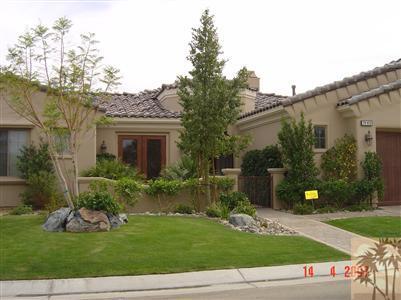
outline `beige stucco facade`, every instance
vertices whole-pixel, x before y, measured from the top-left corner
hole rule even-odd
[[[326,130],[326,149],[315,149],[316,162],[319,166],[321,154],[334,145],[335,140],[347,134],[351,134],[355,137],[358,147],[358,157],[360,161],[366,151],[376,151],[376,131],[390,131],[401,132],[401,88],[382,89],[382,87],[401,80],[401,65],[397,64],[397,68],[386,69],[382,72],[371,72],[352,80],[336,82],[327,87],[313,90],[284,100],[281,105],[276,105],[267,109],[255,110],[255,101],[259,87],[259,78],[252,72],[249,81],[250,89],[244,90],[241,94],[243,116],[229,129],[229,133],[252,136],[252,141],[248,148],[239,157],[234,160],[234,167],[240,168],[242,155],[247,151],[254,149],[261,149],[268,145],[277,144],[282,119],[289,118],[299,119],[302,112],[313,125],[325,126]],[[181,127],[179,118],[149,118],[115,117],[112,125],[99,127],[90,132],[82,142],[81,150],[78,155],[80,170],[84,170],[96,163],[96,153],[100,153],[100,146],[104,142],[107,148],[107,152],[118,156],[118,136],[123,135],[157,135],[166,137],[166,165],[172,164],[180,159],[181,154],[177,144]],[[0,99],[0,128],[24,128],[29,130],[29,142],[38,143],[40,139],[40,132],[24,119],[15,114],[8,106],[3,99]],[[24,181],[18,178],[7,177],[0,177],[0,207],[16,206],[19,202],[19,193],[25,188]],[[177,112],[181,111],[176,88],[166,88],[157,95],[157,99],[163,107],[171,111]],[[39,93],[37,103],[43,103],[44,93]],[[361,126],[362,120],[368,120],[371,126]],[[372,136],[372,142],[368,143],[365,138],[368,133]],[[67,166],[70,159],[67,155],[63,158]],[[354,97],[359,97],[357,102]]]

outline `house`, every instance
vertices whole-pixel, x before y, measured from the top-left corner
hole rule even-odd
[[[358,146],[358,158],[361,159],[366,151],[377,151],[383,161],[386,193],[381,205],[401,204],[401,60],[397,60],[380,67],[314,89],[307,92],[289,97],[259,92],[259,78],[251,71],[248,80],[248,88],[241,92],[242,112],[236,124],[229,128],[229,133],[249,134],[254,138],[248,150],[262,148],[267,145],[277,143],[282,118],[293,118],[298,119],[303,111],[306,119],[312,121],[316,137],[315,154],[317,163],[319,163],[321,154],[333,145],[335,140],[347,133],[355,136]],[[122,161],[134,165],[148,178],[157,177],[162,168],[179,160],[181,154],[177,144],[180,128],[180,108],[176,85],[172,84],[134,94],[126,93],[112,95],[110,101],[99,104],[100,112],[113,118],[114,124],[107,126],[99,126],[84,139],[78,158],[80,169],[83,170],[95,164],[96,154],[104,151],[118,156]],[[19,202],[18,194],[23,190],[25,182],[19,178],[16,168],[16,157],[21,145],[39,141],[39,132],[29,122],[18,116],[9,108],[4,99],[0,99],[0,207],[16,206]],[[240,167],[241,158],[225,157],[215,161],[218,169],[234,167]],[[39,92],[37,96],[39,104],[44,94]],[[61,157],[68,165],[68,153]]]

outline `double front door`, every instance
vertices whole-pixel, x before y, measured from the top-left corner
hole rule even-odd
[[[120,135],[118,138],[118,142],[119,158],[124,162],[138,169],[148,179],[154,178],[159,176],[161,171],[165,166],[166,162],[166,136],[140,135]]]

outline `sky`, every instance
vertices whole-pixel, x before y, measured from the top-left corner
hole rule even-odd
[[[386,64],[401,57],[401,0],[338,0],[334,1],[320,0],[133,0],[96,1],[52,0],[45,1],[27,0],[0,0],[0,64],[6,64],[7,48],[14,44],[19,34],[40,22],[50,26],[58,18],[64,16],[72,20],[74,26],[71,32],[72,37],[78,37],[80,33],[94,32],[100,43],[98,47],[105,58],[104,63],[113,65],[121,70],[122,84],[118,91],[133,92],[160,87],[162,83],[171,83],[180,75],[186,75],[191,67],[187,59],[191,37],[191,28],[199,26],[199,18],[206,7],[214,14],[224,58],[228,60],[224,72],[230,78],[243,66],[255,71],[261,79],[260,91],[285,95],[291,95],[291,85],[296,84],[298,93]]]

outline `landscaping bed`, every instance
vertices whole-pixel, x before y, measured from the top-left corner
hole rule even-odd
[[[401,217],[383,216],[384,217],[375,216],[373,217],[362,217],[339,219],[333,220],[326,222],[329,224],[340,228],[349,231],[353,232],[357,234],[369,237],[381,238],[392,237],[401,237]]]
[[[128,224],[109,232],[77,233],[56,233],[43,231],[41,227],[46,217],[42,215],[31,215],[27,216],[2,216],[0,220],[1,253],[0,280],[85,277],[166,273],[244,267],[267,266],[340,260],[349,259],[346,254],[319,243],[300,236],[273,236],[259,235],[235,231],[217,222],[206,218],[156,216],[129,216]]]

